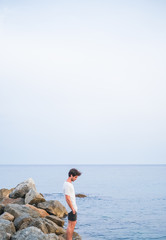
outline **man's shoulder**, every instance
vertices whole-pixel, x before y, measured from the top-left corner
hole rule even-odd
[[[72,189],[72,184],[69,182],[65,181],[63,185],[65,187],[71,187]]]

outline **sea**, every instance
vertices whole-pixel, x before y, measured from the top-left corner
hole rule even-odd
[[[14,187],[19,183],[31,177],[35,182],[37,190],[45,196],[46,200],[58,200],[65,206],[65,201],[62,188],[65,180],[67,179],[69,170],[74,167],[81,171],[82,175],[74,182],[75,192],[85,194],[87,198],[77,198],[78,212],[78,219],[75,231],[80,234],[83,240],[166,240],[166,165],[2,165],[0,167],[0,188],[10,188]],[[67,220],[65,217],[65,229],[67,225]]]

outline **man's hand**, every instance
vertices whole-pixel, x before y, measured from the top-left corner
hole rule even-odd
[[[77,213],[76,212],[74,208],[72,210],[73,214]]]

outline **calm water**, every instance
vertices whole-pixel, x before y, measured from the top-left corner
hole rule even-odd
[[[136,239],[147,240],[154,239],[166,240],[166,165],[158,166],[91,166],[55,166],[0,166],[0,188],[11,188],[30,177],[34,179],[38,191],[44,194],[46,199],[55,199],[60,201],[65,204],[64,198],[62,192],[62,186],[64,181],[67,177],[68,170],[72,167],[76,167],[83,173],[74,184],[76,193],[85,193],[88,197],[84,199],[77,199],[77,203],[79,210],[76,231],[81,235],[83,240],[113,240],[128,239],[132,240]]]

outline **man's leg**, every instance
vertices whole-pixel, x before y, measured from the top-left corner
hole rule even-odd
[[[67,240],[72,240],[72,238],[75,226],[77,221],[68,221],[67,234]]]

